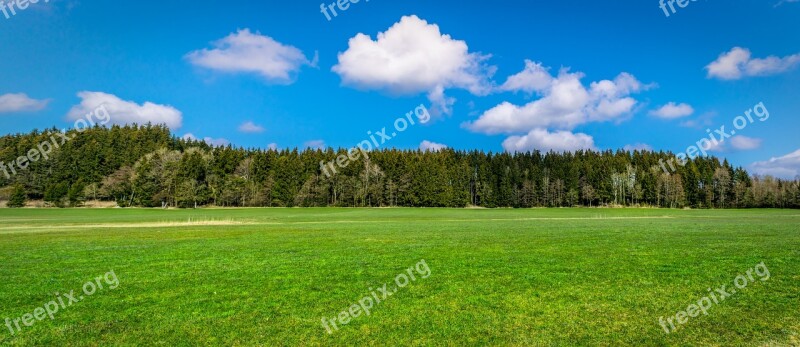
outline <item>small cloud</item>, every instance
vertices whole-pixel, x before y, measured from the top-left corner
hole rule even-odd
[[[767,161],[756,162],[751,165],[752,171],[761,175],[770,175],[781,178],[792,179],[800,175],[800,149],[796,150],[796,151],[781,157],[774,157]]]
[[[638,144],[628,145],[624,146],[624,150],[629,152],[638,151],[652,151],[653,149],[651,146],[643,143],[636,143]]]
[[[277,150],[278,148],[278,144],[276,143],[271,143],[267,145],[267,148],[270,150]]]
[[[72,107],[67,115],[67,119],[72,120],[82,119],[87,114],[95,110],[102,105],[106,108],[110,115],[112,124],[122,125],[135,123],[141,125],[149,123],[156,124],[163,124],[172,129],[179,129],[182,125],[182,112],[171,106],[167,105],[161,105],[150,102],[145,102],[141,105],[131,101],[125,101],[114,95],[101,92],[82,91],[77,94],[82,99],[81,103]]]
[[[444,94],[444,88],[440,86],[434,88],[428,95],[428,99],[431,103],[431,114],[434,116],[448,115],[452,114],[453,109],[452,108],[456,101],[456,98],[449,97]]]
[[[656,110],[650,111],[650,115],[663,119],[675,119],[685,117],[692,115],[694,111],[693,107],[685,103],[677,104],[674,102],[670,102]]]
[[[282,84],[291,84],[296,73],[305,65],[314,66],[319,56],[315,56],[315,61],[309,61],[300,49],[289,45],[285,45],[257,32],[253,33],[248,29],[243,29],[213,43],[214,49],[204,49],[191,52],[186,55],[186,59],[194,65],[214,70],[231,73],[256,73],[271,82]]]
[[[780,1],[774,5],[774,8],[776,8],[786,3],[793,3],[800,2],[800,0],[782,0]]]
[[[217,147],[221,147],[226,146],[230,144],[230,141],[224,138],[218,138],[216,139],[208,137],[205,137],[203,141],[210,145]]]
[[[0,95],[0,113],[34,112],[42,110],[49,104],[50,100],[40,100],[34,99],[23,93],[17,93],[15,94],[8,94]]]
[[[758,149],[761,145],[762,139],[753,138],[744,136],[734,136],[729,140],[732,148],[740,151]]]
[[[749,49],[739,47],[735,47],[728,52],[724,53],[718,57],[719,58],[705,67],[708,72],[708,78],[715,78],[723,80],[736,80],[746,77],[776,75],[790,70],[800,63],[800,54],[791,55],[784,57],[770,56],[766,58],[753,58]]]
[[[226,146],[230,144],[229,140],[223,138],[219,138],[215,139],[210,137],[205,137],[202,141],[212,146],[218,147],[222,147]],[[197,141],[199,139],[196,137],[191,133],[186,133],[182,138],[182,139],[187,140]]]
[[[448,148],[448,146],[443,144],[433,142],[426,140],[425,140],[420,143],[419,148],[420,150],[425,151],[437,152],[442,150]]]
[[[715,152],[719,153],[728,151],[728,149],[724,142],[720,142],[720,141],[715,142],[711,141],[709,145],[709,148],[705,151],[711,152]]]
[[[505,83],[499,87],[499,90],[504,91],[523,91],[529,94],[546,91],[553,81],[553,78],[549,72],[549,68],[544,67],[542,63],[525,59],[525,67],[523,71],[509,77]]]
[[[762,139],[753,138],[737,135],[723,141],[711,142],[711,147],[706,151],[711,152],[719,152],[717,153],[727,152],[746,151],[760,148],[763,141]]]
[[[550,132],[545,129],[535,129],[523,136],[512,136],[506,139],[503,143],[503,148],[508,152],[529,152],[535,150],[547,152],[551,151],[558,152],[570,152],[584,149],[589,150],[595,150],[594,140],[591,136],[581,133],[576,134],[568,131],[564,131]]]
[[[238,129],[240,132],[247,133],[261,133],[265,131],[264,127],[260,125],[258,125],[251,121],[247,121],[239,126]]]
[[[304,147],[306,148],[313,149],[323,149],[327,146],[323,140],[312,140],[304,143]]]
[[[50,0],[48,1],[37,1],[39,2],[29,1],[32,6],[28,7],[33,11],[50,15],[54,14],[58,14],[64,12],[68,12],[79,5],[80,5],[78,0]],[[5,1],[9,3],[12,1]]]
[[[717,116],[717,112],[707,112],[699,116],[694,119],[684,121],[679,124],[682,127],[686,127],[700,129],[708,127],[713,125],[713,119]]]

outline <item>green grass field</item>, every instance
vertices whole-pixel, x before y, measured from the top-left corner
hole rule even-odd
[[[56,298],[56,293],[80,292],[83,284],[112,270],[120,283],[116,289],[106,288],[35,323],[12,335],[8,327],[0,325],[0,345],[153,345],[176,346],[201,345],[384,345],[651,346],[797,346],[800,342],[800,212],[771,210],[718,211],[704,210],[566,209],[500,210],[413,209],[242,209],[174,210],[0,209],[0,320],[19,318]],[[321,323],[323,317],[331,319],[383,284],[388,283],[424,258],[431,276],[417,279],[338,330],[329,335]],[[734,278],[762,262],[769,268],[770,279],[755,281],[668,334],[659,324],[659,317],[673,316],[709,293],[707,288],[734,287]]]

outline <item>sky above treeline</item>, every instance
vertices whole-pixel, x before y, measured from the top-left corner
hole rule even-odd
[[[351,147],[382,132],[381,148],[437,150],[444,147],[490,151],[646,149],[722,157],[755,173],[792,178],[800,173],[800,141],[797,134],[800,123],[800,0],[681,1],[637,0],[611,1],[501,1],[485,2],[404,0],[318,1],[146,1],[41,0],[36,3],[4,0],[0,16],[0,134],[25,133],[54,126],[67,129],[101,104],[108,109],[113,124],[164,123],[178,136],[202,139],[212,143],[261,148]],[[415,122],[402,132],[395,128],[396,121],[423,105],[431,114],[430,122]]]

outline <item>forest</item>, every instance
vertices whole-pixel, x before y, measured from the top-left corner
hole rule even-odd
[[[177,138],[166,126],[148,124],[92,128],[66,133],[72,139],[48,154],[48,159],[36,161],[12,175],[0,174],[0,199],[10,207],[22,207],[28,201],[41,201],[52,207],[79,207],[90,201],[115,201],[119,207],[161,207],[194,208],[206,206],[231,207],[476,207],[497,208],[629,206],[676,208],[800,208],[800,188],[798,179],[788,180],[750,175],[746,170],[714,157],[697,157],[673,173],[665,173],[658,161],[674,158],[673,153],[645,151],[579,151],[572,153],[498,153],[454,150],[428,151],[387,149],[367,153],[332,175],[323,174],[320,162],[330,162],[347,153],[346,149],[294,149],[272,150],[211,146],[201,141]],[[58,130],[54,129],[0,137],[0,160],[10,162],[46,141]]]

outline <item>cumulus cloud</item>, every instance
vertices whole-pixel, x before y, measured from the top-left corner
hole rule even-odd
[[[258,125],[251,121],[247,121],[239,126],[238,129],[240,132],[247,133],[261,133],[265,131],[264,127],[260,125]]]
[[[761,139],[742,136],[737,135],[737,136],[732,137],[729,141],[732,148],[740,151],[747,150],[751,150],[759,148],[761,145],[762,141]]]
[[[172,129],[176,129],[182,127],[182,112],[171,106],[157,104],[150,102],[146,102],[140,105],[132,101],[125,101],[114,95],[101,92],[82,91],[77,94],[82,100],[80,104],[73,106],[67,115],[67,119],[72,120],[76,120],[80,119],[103,104],[111,116],[110,123],[120,125],[136,123],[141,125],[146,123],[159,124],[163,124]]]
[[[571,128],[586,121],[587,116],[583,111],[589,102],[589,93],[580,82],[581,74],[575,74],[562,71],[558,78],[554,79],[549,87],[543,93],[543,97],[524,106],[518,106],[508,102],[504,102],[485,112],[474,122],[468,125],[469,130],[490,134],[524,132],[536,127],[548,127]]]
[[[426,140],[425,140],[420,143],[419,149],[423,151],[434,151],[432,152],[440,151],[444,149],[448,148],[448,146],[440,143],[437,143]]]
[[[604,80],[597,82],[592,82],[590,90],[590,102],[587,109],[588,121],[594,122],[611,120],[631,113],[638,102],[629,95],[651,88],[651,85],[644,85],[631,74],[623,72],[616,77],[614,81],[608,80]]]
[[[243,29],[213,43],[214,48],[194,51],[187,54],[186,58],[194,65],[214,70],[231,73],[256,73],[271,82],[286,84],[292,83],[295,75],[305,65],[316,66],[318,58],[315,54],[314,61],[309,61],[301,50],[295,47],[278,42],[271,37],[252,32],[248,29]]]
[[[312,140],[304,143],[304,147],[306,148],[315,149],[325,149],[326,145],[324,141],[322,140]]]
[[[533,150],[563,152],[574,151],[583,149],[592,150],[596,150],[594,143],[594,139],[589,135],[581,133],[576,134],[568,131],[564,131],[550,132],[544,129],[535,129],[523,136],[512,136],[506,139],[503,143],[503,148],[509,152],[528,152]]]
[[[684,103],[677,104],[674,102],[669,102],[668,104],[664,105],[658,109],[650,112],[649,114],[659,118],[666,119],[675,119],[685,117],[692,115],[694,111],[693,107],[688,104]]]
[[[543,87],[537,86],[542,97],[523,106],[515,105],[509,102],[504,102],[485,112],[475,121],[465,126],[472,131],[491,134],[527,132],[535,128],[553,128],[563,130],[570,130],[581,124],[617,119],[632,112],[638,102],[629,95],[648,88],[628,73],[622,73],[613,80],[605,80],[591,83],[589,87],[584,86],[581,79],[585,76],[581,73],[572,73],[567,69],[562,69],[557,77],[551,79],[549,85]]]
[[[763,141],[762,139],[754,138],[738,135],[726,140],[715,143],[711,142],[711,147],[706,151],[713,152],[720,152],[743,151],[752,150],[760,148]]]
[[[210,137],[203,137],[202,141],[212,146],[218,147],[222,147],[226,146],[230,144],[230,141],[224,138],[219,138],[215,139]],[[186,133],[182,138],[186,140],[192,140],[196,141],[199,140],[196,136],[191,133]]]
[[[278,144],[276,143],[271,143],[267,145],[267,148],[270,150],[278,150]]]
[[[625,145],[623,149],[626,151],[630,152],[637,151],[651,151],[654,149],[650,145],[642,143],[635,143],[637,144],[629,145]]]
[[[774,75],[785,72],[797,66],[800,61],[800,54],[796,54],[784,57],[770,56],[766,58],[753,58],[749,49],[738,47],[734,47],[733,49],[719,56],[717,60],[705,67],[708,72],[708,78],[716,78],[724,80],[737,80],[745,77]]]
[[[30,112],[38,111],[44,109],[49,104],[50,100],[40,100],[34,99],[23,93],[10,93],[8,94],[0,95],[0,113]]]
[[[770,175],[782,178],[791,179],[800,175],[800,149],[796,150],[796,151],[781,157],[773,158],[767,161],[757,162],[753,163],[751,166],[752,171],[761,175]]]
[[[510,76],[506,81],[499,89],[502,91],[523,91],[529,94],[532,94],[536,92],[541,92],[547,89],[551,85],[553,78],[550,74],[548,68],[544,67],[542,63],[538,62],[535,62],[525,59],[525,67],[523,71],[517,74]]]
[[[525,60],[525,70],[509,77],[505,83],[496,90],[503,91],[521,91],[540,96],[535,100],[520,106],[506,101],[486,111],[475,121],[463,125],[471,131],[492,135],[499,134],[515,135],[508,138],[503,142],[503,147],[510,152],[537,150],[548,151],[569,151],[581,149],[596,149],[593,138],[585,134],[572,132],[575,127],[593,122],[620,121],[633,113],[639,101],[630,96],[653,87],[642,83],[631,74],[623,72],[612,80],[604,80],[593,82],[586,86],[581,80],[585,77],[583,73],[577,72],[573,73],[567,68],[560,69],[557,76],[551,75],[548,68],[531,60]]]
[[[470,52],[466,43],[441,33],[439,27],[415,16],[403,16],[401,20],[384,32],[378,34],[375,40],[361,32],[349,40],[348,49],[338,54],[338,63],[331,69],[342,78],[342,83],[359,89],[383,91],[391,94],[402,95],[428,94],[429,98],[444,113],[449,114],[453,99],[444,96],[444,90],[451,88],[465,89],[475,95],[484,95],[489,93],[492,87],[489,79],[496,69],[483,64],[488,56]]]

